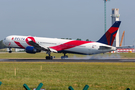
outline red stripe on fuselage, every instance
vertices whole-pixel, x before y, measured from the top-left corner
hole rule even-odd
[[[49,47],[58,51],[59,51],[72,48],[78,46],[88,43],[92,43],[92,41],[85,41],[73,40],[75,41],[70,41],[66,43],[61,44],[57,46]]]
[[[24,49],[26,48],[24,47],[20,44],[20,42],[13,41],[18,45],[18,46]]]

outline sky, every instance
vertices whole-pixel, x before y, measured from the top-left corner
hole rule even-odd
[[[104,33],[105,33],[104,28],[104,1],[102,0],[0,0],[0,40],[4,39],[6,36],[11,35],[28,35],[40,37],[64,38],[70,38],[75,39],[80,38],[83,40],[89,39],[90,40],[95,41],[99,40]],[[106,17],[107,29],[109,29],[112,24],[111,17],[113,7],[114,8],[119,8],[120,17],[120,21],[122,21],[120,27],[120,40],[122,35],[123,31],[125,31],[125,37],[123,43],[123,45],[131,45],[135,44],[135,4],[134,6],[135,0],[111,0],[106,2]]]

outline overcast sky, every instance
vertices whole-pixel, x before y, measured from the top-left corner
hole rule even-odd
[[[71,38],[75,39],[80,38],[84,40],[88,39],[93,41],[97,41],[104,33],[104,1],[102,0],[0,0],[0,40],[4,39],[6,36],[11,35],[28,35],[45,37],[62,38]],[[107,30],[112,25],[111,16],[110,16],[112,12],[112,8],[119,8],[120,17],[120,21],[122,21],[120,28],[120,39],[124,30],[125,32],[125,38],[123,44],[128,45],[133,45],[135,42],[135,0],[111,0],[107,2],[107,7],[106,5],[107,11],[106,10],[107,16]]]

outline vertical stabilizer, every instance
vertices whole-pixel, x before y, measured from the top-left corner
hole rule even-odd
[[[109,45],[113,46],[112,45],[115,38],[120,25],[121,21],[116,21],[104,35],[96,42],[98,42]]]

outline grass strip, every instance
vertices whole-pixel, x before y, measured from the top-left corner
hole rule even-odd
[[[46,90],[68,90],[68,87],[71,86],[75,89],[73,90],[81,90],[83,89],[85,85],[89,85],[89,89],[92,90],[124,90],[127,88],[129,88],[133,90],[135,89],[135,76],[134,78],[135,72],[135,63],[90,63],[80,62],[76,63],[64,62],[0,62],[0,80],[2,83],[1,87],[0,85],[0,90],[26,90],[23,88],[23,84],[27,84],[28,85],[30,89],[36,88],[39,84],[39,83],[43,83],[43,84],[42,88],[46,88]],[[16,68],[16,77],[14,74],[14,68]],[[41,68],[42,65],[42,70]]]

